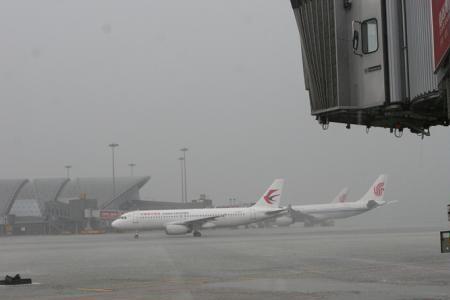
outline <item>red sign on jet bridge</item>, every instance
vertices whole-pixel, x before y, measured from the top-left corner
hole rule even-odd
[[[432,12],[433,38],[434,60],[434,67],[435,71],[438,69],[450,50],[450,0],[431,0]]]

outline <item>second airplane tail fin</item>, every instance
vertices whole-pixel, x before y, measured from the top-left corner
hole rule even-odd
[[[330,202],[332,203],[343,203],[348,202],[348,196],[349,188],[345,187],[347,188],[342,189],[338,195]]]
[[[276,208],[280,207],[283,186],[284,184],[284,179],[276,179],[267,190],[261,197],[254,205],[255,207],[259,207]]]
[[[359,201],[364,202],[367,204],[368,208],[371,208],[377,206],[382,205],[386,203],[387,202],[383,200],[384,196],[385,188],[387,179],[387,175],[383,174],[384,175],[380,175],[368,191]]]

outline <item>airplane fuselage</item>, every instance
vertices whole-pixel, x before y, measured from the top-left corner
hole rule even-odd
[[[129,212],[121,216],[119,219],[115,220],[113,226],[117,228],[126,230],[159,229],[165,229],[167,225],[194,220],[201,218],[217,217],[200,225],[198,229],[216,228],[223,227],[230,227],[248,224],[264,220],[273,216],[266,214],[273,210],[271,209],[256,207],[248,207],[246,208],[219,208],[197,209],[163,210],[146,210]]]
[[[292,209],[311,216],[319,220],[341,219],[346,218],[364,213],[371,209],[367,207],[366,203],[360,202],[351,202],[347,203],[330,203],[326,204],[306,205],[300,205],[292,206]]]

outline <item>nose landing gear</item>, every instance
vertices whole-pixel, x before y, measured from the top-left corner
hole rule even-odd
[[[139,233],[137,230],[134,235],[134,239],[139,239]]]

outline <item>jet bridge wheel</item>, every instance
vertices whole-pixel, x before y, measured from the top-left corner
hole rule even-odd
[[[194,231],[193,234],[194,237],[201,237],[201,232],[197,231]]]

